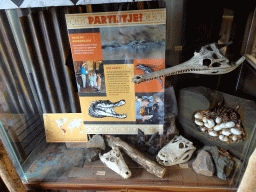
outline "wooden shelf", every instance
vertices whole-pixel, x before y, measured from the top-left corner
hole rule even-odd
[[[222,180],[216,177],[209,177],[197,174],[193,170],[191,166],[193,159],[188,162],[188,168],[182,168],[178,165],[168,167],[165,176],[161,179],[152,174],[148,173],[145,169],[138,165],[127,156],[124,155],[125,160],[132,173],[132,177],[126,180],[108,168],[99,160],[93,162],[89,162],[83,158],[84,153],[86,153],[86,149],[67,149],[65,144],[49,144],[45,150],[40,154],[32,165],[28,170],[26,174],[28,181],[25,186],[33,189],[38,186],[51,189],[72,189],[76,190],[80,189],[95,190],[127,190],[125,189],[134,190],[165,191],[169,191],[172,189],[179,189],[191,191],[193,189],[197,189],[197,191],[206,191],[210,189],[213,191],[218,189],[218,191],[230,191],[235,190],[235,179],[230,178],[226,180]]]

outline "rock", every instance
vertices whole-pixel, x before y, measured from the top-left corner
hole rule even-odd
[[[171,113],[169,113],[168,115],[167,113],[166,123],[165,121],[164,128],[164,132],[166,132],[166,136],[165,136],[167,140],[167,144],[175,135],[179,135],[179,131],[176,126],[175,119],[175,115]]]
[[[152,146],[151,145],[147,151],[148,153],[152,155],[156,155],[159,150],[159,147]]]
[[[90,148],[92,149],[87,149],[85,153],[85,157],[89,162],[93,162],[99,159],[99,157],[100,149],[96,148]]]
[[[226,179],[230,174],[234,166],[234,161],[232,160],[233,158],[228,152],[222,149],[218,149],[218,147],[216,146],[204,146],[203,149],[204,150],[208,152],[212,155],[216,169],[217,175],[217,177],[221,179],[226,180]]]
[[[106,146],[103,138],[101,135],[94,135],[87,143],[87,148],[99,148],[103,150],[105,150]]]
[[[199,174],[201,174],[207,176],[213,176],[215,169],[214,165],[212,161],[211,155],[207,152],[203,150],[197,155],[197,156],[196,160],[192,163],[192,166],[195,172]]]
[[[217,168],[217,177],[221,179],[226,180],[226,179],[230,174],[233,168],[234,164],[234,162],[226,157],[225,156],[223,157],[219,157],[217,160],[216,166]]]

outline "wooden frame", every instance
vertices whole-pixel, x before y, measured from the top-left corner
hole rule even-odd
[[[241,55],[245,54],[252,55],[254,57],[256,57],[255,52],[256,54],[256,7],[255,10],[249,14],[248,18],[244,35],[242,48],[241,49]]]

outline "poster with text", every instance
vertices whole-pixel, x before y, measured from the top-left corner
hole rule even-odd
[[[90,13],[76,14],[67,14],[66,19],[74,66],[76,77],[76,82],[79,94],[84,126],[84,131],[88,134],[137,134],[139,128],[147,134],[162,133],[164,120],[164,78],[159,78],[138,84],[131,82],[134,75],[150,73],[151,72],[161,70],[165,68],[165,51],[166,29],[166,9],[155,9],[153,10],[124,11],[118,12]]]
[[[46,141],[49,142],[86,142],[88,141],[86,132],[84,130],[83,121],[83,117],[82,113],[44,113],[43,116],[45,129]]]

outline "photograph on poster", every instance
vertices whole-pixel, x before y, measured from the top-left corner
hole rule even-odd
[[[78,92],[81,93],[106,93],[105,82],[104,74],[103,61],[99,60],[101,61],[78,61],[74,63],[75,68],[77,83]]]

